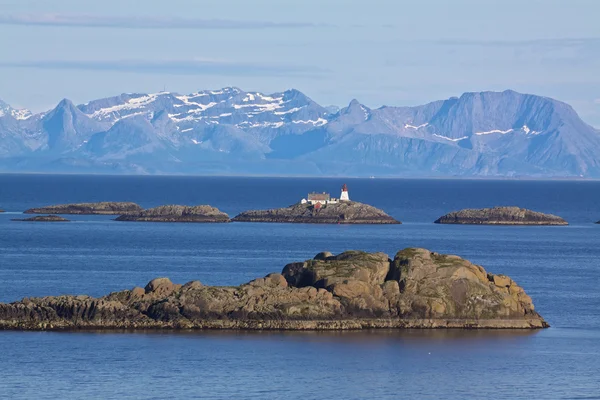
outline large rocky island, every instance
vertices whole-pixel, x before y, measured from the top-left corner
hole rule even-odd
[[[0,304],[0,329],[39,330],[83,329],[140,329],[153,328],[176,329],[241,329],[332,330],[381,328],[496,328],[536,329],[549,326],[535,310],[530,297],[508,276],[490,274],[482,268],[456,256],[433,253],[425,249],[411,248],[398,252],[392,261],[386,254],[349,251],[335,256],[330,253],[321,253],[309,260],[286,265],[281,274],[271,274],[236,287],[206,286],[196,280],[183,285],[173,284],[168,278],[157,278],[146,285],[96,298],[83,295],[31,298],[8,304]]]
[[[351,224],[401,224],[396,220],[381,210],[369,205],[352,201],[341,201],[337,203],[321,205],[322,204],[298,203],[285,208],[266,210],[258,210],[246,211],[241,213],[231,220],[235,222],[259,222],[292,223]]]
[[[156,222],[200,222],[209,223],[230,222],[229,216],[218,209],[207,205],[194,206],[166,205],[144,210],[134,213],[130,213],[119,216],[116,221]]]
[[[467,209],[450,213],[443,216],[436,220],[435,223],[442,224],[465,224],[488,225],[568,225],[568,222],[559,216],[537,212],[517,207],[493,207],[495,208],[473,209]]]
[[[23,212],[26,214],[81,214],[92,215],[96,214],[105,215],[118,215],[131,212],[138,212],[142,210],[142,207],[135,203],[129,202],[98,202],[94,203],[79,203],[54,205],[37,208],[32,208]]]

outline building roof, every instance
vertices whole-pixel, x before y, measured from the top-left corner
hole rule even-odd
[[[314,192],[308,194],[308,200],[319,201],[326,201],[330,200],[330,194],[328,193],[314,193]]]

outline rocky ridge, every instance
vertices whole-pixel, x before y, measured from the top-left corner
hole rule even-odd
[[[246,211],[241,213],[231,220],[235,222],[263,222],[286,223],[310,223],[333,224],[400,224],[400,222],[396,220],[381,210],[369,205],[352,201],[343,201],[334,204],[330,204],[319,206],[298,203],[285,208],[266,210],[256,210]]]
[[[117,215],[125,213],[141,211],[143,209],[139,205],[131,202],[98,202],[94,203],[81,203],[67,204],[53,205],[37,208],[32,208],[23,212],[26,214],[81,214],[92,215],[96,214],[107,215]]]
[[[510,277],[488,273],[485,269],[457,256],[433,253],[425,249],[410,248],[398,252],[392,261],[386,254],[349,251],[336,255],[326,252],[306,261],[286,265],[281,274],[271,274],[236,287],[220,287],[206,286],[196,280],[183,285],[173,284],[168,278],[157,278],[146,285],[96,298],[85,296],[62,296],[24,299],[10,304],[0,304],[0,329],[37,330],[78,329],[137,329],[154,328],[177,329],[245,329],[327,330],[381,328],[500,328],[535,329],[549,326],[535,310],[530,297]]]
[[[470,224],[493,225],[568,225],[567,221],[555,215],[537,212],[517,207],[493,207],[495,208],[473,209],[465,209],[460,211],[452,212],[441,217],[434,222],[441,224]]]
[[[229,216],[225,213],[214,207],[206,205],[193,206],[171,205],[167,205],[139,211],[135,213],[130,213],[119,216],[116,221],[152,222],[230,222]]]

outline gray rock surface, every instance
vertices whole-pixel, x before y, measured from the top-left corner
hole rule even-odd
[[[285,223],[314,223],[337,224],[401,224],[396,220],[381,210],[369,205],[352,201],[339,202],[339,203],[323,205],[319,207],[308,204],[296,204],[285,208],[266,210],[256,210],[246,211],[241,213],[231,220],[235,222],[262,222]]]
[[[425,249],[412,248],[399,251],[391,261],[386,254],[350,251],[335,255],[321,253],[313,259],[286,265],[281,274],[271,274],[236,287],[208,287],[195,280],[183,285],[173,283],[167,278],[157,278],[146,285],[96,298],[85,296],[62,296],[24,299],[10,304],[0,304],[0,329],[42,330],[61,329],[141,329],[152,328],[175,329],[266,329],[311,330],[389,328],[458,328],[535,329],[549,326],[535,310],[531,299],[520,286],[507,276],[488,273],[483,268],[456,256],[433,253]]]
[[[47,215],[45,216],[36,216],[28,218],[22,219],[12,219],[12,221],[31,222],[69,222],[69,220],[60,216],[56,215]]]
[[[550,214],[546,214],[517,207],[493,207],[495,208],[475,209],[467,209],[450,213],[443,216],[436,220],[435,223],[444,224],[466,224],[489,225],[568,225],[568,222],[560,217]]]
[[[116,220],[121,221],[154,222],[230,222],[229,216],[216,208],[206,205],[192,206],[170,205],[166,205],[145,210],[135,213],[130,213],[119,216]]]
[[[46,206],[38,208],[34,208],[24,211],[25,214],[79,214],[92,215],[96,214],[107,215],[117,215],[132,212],[138,212],[142,210],[140,206],[134,203],[128,202],[97,202],[95,203],[81,203],[65,204]]]

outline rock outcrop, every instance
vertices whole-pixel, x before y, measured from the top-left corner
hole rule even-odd
[[[68,204],[54,205],[37,208],[32,208],[25,211],[24,214],[76,214],[93,215],[97,214],[106,215],[118,215],[126,213],[141,211],[143,209],[139,205],[131,202],[99,202],[95,203],[82,203]]]
[[[311,260],[288,264],[280,274],[271,274],[236,287],[213,287],[194,281],[182,285],[174,284],[167,278],[154,279],[144,288],[138,287],[97,298],[86,296],[63,296],[25,299],[9,304],[0,304],[0,328],[30,330],[67,329],[156,328],[179,329],[262,329],[319,330],[377,328],[500,328],[535,329],[549,326],[535,310],[530,297],[509,276],[489,274],[483,268],[457,256],[436,254],[424,249],[411,248],[400,251],[391,261],[386,254],[349,251],[336,255],[321,253]]]
[[[33,222],[69,222],[69,220],[63,217],[56,215],[47,215],[45,216],[36,216],[28,218],[22,219],[12,219],[12,221]]]
[[[473,209],[467,209],[450,213],[443,216],[436,220],[435,223],[444,224],[469,224],[492,225],[568,225],[567,221],[555,215],[537,212],[517,207],[493,207],[495,208]]]
[[[319,205],[303,204],[299,203],[285,208],[266,210],[255,210],[243,212],[231,220],[235,222],[263,222],[286,223],[305,223],[342,224],[401,224],[396,220],[381,210],[369,205],[357,202],[349,201],[344,201],[335,204]]]
[[[206,205],[194,206],[166,205],[145,210],[135,213],[130,213],[119,216],[116,220],[119,221],[158,222],[202,222],[206,223],[229,222],[229,216],[216,208]]]

